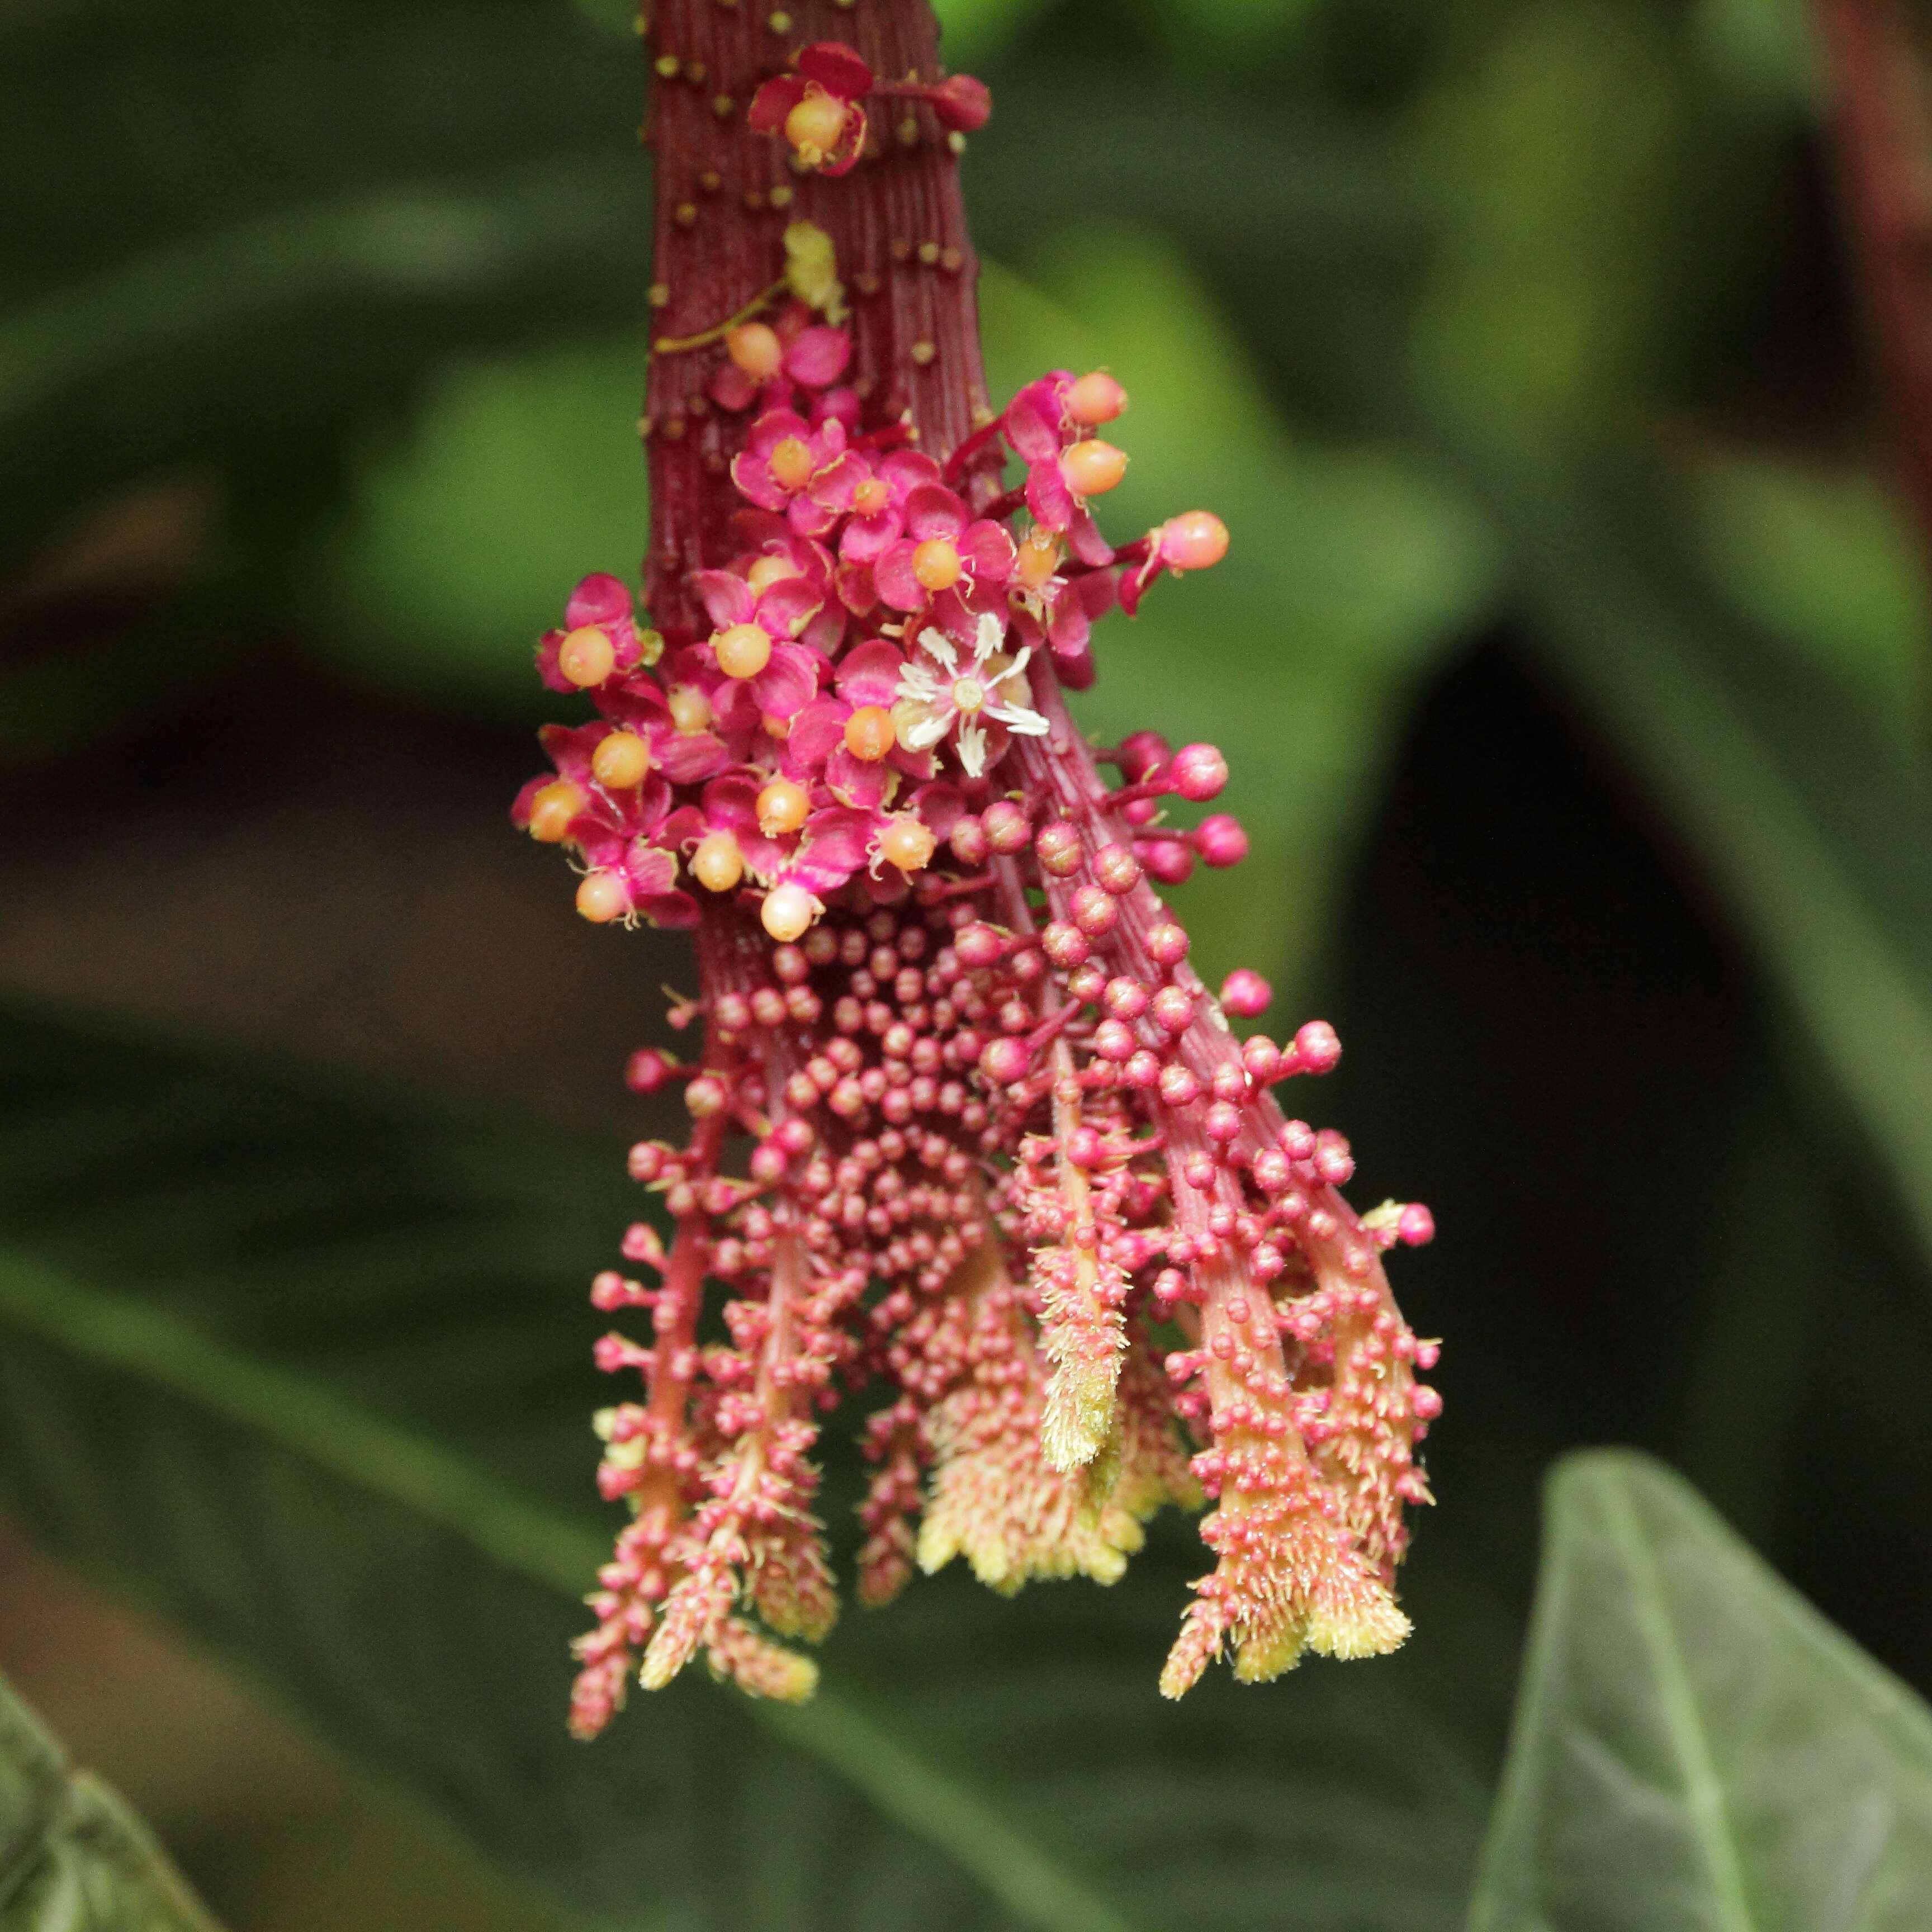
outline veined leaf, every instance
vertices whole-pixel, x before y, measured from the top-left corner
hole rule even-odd
[[[214,1922],[141,1822],[112,1790],[90,1774],[71,1769],[60,1747],[4,1678],[0,1678],[0,1928],[12,1932],[218,1932]]]
[[[1418,1582],[1414,1644],[1387,1663],[1312,1669],[1263,1692],[1218,1682],[1169,1706],[1153,1681],[1200,1551],[1184,1526],[1162,1530],[1120,1586],[1034,1589],[1010,1604],[950,1576],[920,1583],[887,1612],[850,1612],[826,1647],[820,1699],[785,1712],[690,1680],[634,1705],[594,1747],[566,1737],[566,1646],[611,1523],[592,1498],[585,1280],[637,1202],[605,1158],[537,1134],[403,1116],[304,1084],[14,1016],[0,1028],[0,1485],[10,1507],[67,1555],[139,1592],[366,1760],[410,1781],[504,1858],[591,1908],[633,1922],[796,1928],[945,1927],[1405,1928],[1454,1925],[1486,1798],[1486,1719],[1471,1729],[1446,1715],[1472,1677],[1456,1588]],[[834,1418],[827,1450],[836,1513],[853,1490],[850,1418]]]
[[[1932,1712],[1772,1574],[1683,1482],[1660,1466],[1630,1452],[1586,1452],[1559,1465],[1547,1490],[1544,1564],[1508,1767],[1472,1913],[1477,1932],[1900,1932],[1923,1925],[1932,1891]]]

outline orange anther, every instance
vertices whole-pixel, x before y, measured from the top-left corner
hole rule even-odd
[[[682,735],[690,735],[708,730],[713,720],[713,710],[707,695],[699,688],[692,686],[674,686],[668,694],[667,704],[674,728]]]
[[[803,824],[809,812],[809,796],[802,787],[788,779],[774,779],[760,790],[755,804],[760,830],[766,837],[778,837],[796,830]]]
[[[730,626],[714,636],[712,642],[720,669],[728,676],[742,680],[754,678],[764,670],[770,662],[772,646],[771,638],[755,624],[745,623]]]
[[[844,128],[847,110],[844,104],[814,82],[787,116],[784,126],[784,136],[808,164],[817,166],[837,145]]]
[[[729,358],[741,371],[756,380],[764,381],[776,374],[782,363],[783,348],[775,331],[765,323],[754,322],[742,324],[728,331],[724,338]]]
[[[718,893],[729,890],[738,884],[744,872],[742,857],[735,836],[728,830],[710,832],[700,842],[690,861],[692,875],[710,891]]]
[[[919,544],[913,555],[913,573],[918,583],[928,592],[936,592],[950,587],[962,576],[963,566],[956,548],[944,538],[932,538]]]
[[[599,741],[592,754],[592,772],[600,784],[613,789],[627,789],[640,784],[650,770],[651,761],[649,746],[641,736],[628,730],[616,731]]]
[[[894,818],[879,836],[879,848],[881,856],[888,862],[907,872],[922,869],[930,861],[937,847],[937,838],[932,830],[917,818],[909,814]]]
[[[847,720],[844,734],[844,746],[854,758],[867,763],[881,760],[892,751],[896,741],[896,728],[890,711],[880,706],[864,706],[854,710]]]
[[[542,842],[561,843],[567,838],[570,824],[587,802],[582,791],[569,781],[560,780],[542,787],[532,799],[527,826],[531,836]]]
[[[1061,457],[1062,472],[1069,487],[1076,494],[1086,497],[1111,490],[1123,479],[1128,460],[1124,451],[1100,439],[1090,439],[1073,445]]]
[[[746,580],[754,593],[760,594],[773,584],[802,574],[796,565],[788,558],[766,555],[754,560],[746,572]]]
[[[812,476],[814,465],[811,449],[800,437],[788,436],[781,440],[772,450],[768,461],[774,478],[783,488],[794,491],[802,488]]]
[[[602,684],[614,668],[614,646],[608,634],[598,626],[585,626],[571,631],[562,640],[558,650],[559,670],[569,681],[583,688]]]
[[[596,924],[608,922],[623,916],[630,909],[629,888],[620,874],[609,872],[592,872],[580,880],[575,896],[576,908],[582,916]]]
[[[1096,370],[1081,377],[1071,385],[1066,398],[1066,413],[1076,422],[1091,427],[1115,419],[1124,412],[1129,398],[1115,379],[1104,371]]]
[[[760,910],[761,921],[770,937],[783,944],[800,938],[812,925],[816,912],[812,896],[794,883],[778,885],[766,895]]]

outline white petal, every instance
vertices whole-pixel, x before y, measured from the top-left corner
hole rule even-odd
[[[943,699],[950,686],[925,668],[908,664],[902,668],[894,695],[897,701],[932,705]]]
[[[931,653],[944,668],[949,675],[956,675],[958,662],[956,651],[952,640],[938,629],[929,627],[920,632],[917,642]]]
[[[986,714],[1006,725],[1009,730],[1022,735],[1043,735],[1048,730],[1048,722],[1042,715],[1017,704],[986,706]]]
[[[929,712],[925,718],[901,725],[897,734],[902,746],[908,751],[920,752],[929,748],[945,736],[952,722],[952,713]]]
[[[1004,639],[1006,627],[1005,620],[996,613],[984,612],[978,618],[974,650],[975,662],[982,664],[999,649]]]
[[[979,725],[970,722],[962,724],[956,741],[956,750],[961,764],[968,777],[978,778],[983,771],[987,747],[986,734]]]

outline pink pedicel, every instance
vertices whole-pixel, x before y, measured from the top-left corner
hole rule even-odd
[[[661,1200],[669,1238],[640,1220],[590,1290],[599,1311],[650,1324],[648,1342],[607,1334],[596,1360],[643,1388],[598,1414],[600,1492],[631,1513],[590,1603],[571,1722],[594,1736],[638,1680],[658,1688],[697,1658],[754,1694],[802,1698],[839,1603],[814,1506],[822,1418],[848,1398],[871,1400],[857,1594],[874,1605],[958,1556],[998,1592],[1074,1574],[1114,1581],[1162,1504],[1198,1508],[1212,1556],[1159,1683],[1177,1696],[1223,1654],[1244,1682],[1272,1678],[1309,1650],[1352,1658],[1393,1649],[1408,1629],[1392,1594],[1408,1505],[1430,1499],[1414,1450],[1442,1404],[1414,1376],[1435,1363],[1390,1298],[1382,1256],[1433,1235],[1426,1209],[1393,1203],[1358,1217],[1340,1193],[1354,1162],[1341,1136],[1282,1117],[1274,1088],[1336,1065],[1334,1030],[1311,1021],[1284,1043],[1229,1030],[1269,1005],[1266,982],[1244,968],[1211,997],[1160,889],[1246,855],[1246,836],[1226,813],[1190,820],[1228,782],[1220,751],[1143,730],[1096,754],[1064,699],[1092,680],[1095,621],[1226,550],[1220,519],[1192,511],[1115,547],[1087,506],[1119,478],[1121,451],[1094,436],[1128,401],[1111,374],[1048,374],[996,412],[985,394],[956,154],[992,109],[982,84],[941,70],[926,6],[880,0],[854,14],[807,0],[788,33],[758,10],[674,0],[650,16],[658,218],[646,439],[654,515],[641,601],[614,577],[586,577],[537,652],[546,683],[588,698],[594,716],[542,734],[554,768],[518,794],[514,820],[572,859],[584,916],[692,931],[700,991],[670,1015],[689,1046],[632,1056],[629,1086],[684,1095],[688,1136],[632,1148],[629,1173]]]

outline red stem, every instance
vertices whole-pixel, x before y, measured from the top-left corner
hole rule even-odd
[[[1898,0],[1815,0],[1816,14],[1829,67],[1832,128],[1840,190],[1856,274],[1890,403],[1894,459],[1901,484],[1918,524],[1926,560],[1932,563],[1932,116],[1928,116],[1924,79],[1906,15]]]
[[[784,272],[783,234],[792,221],[812,222],[830,236],[851,311],[853,356],[868,423],[894,422],[906,411],[920,446],[939,461],[989,417],[974,314],[977,265],[967,232],[954,147],[928,105],[907,100],[872,113],[863,158],[843,178],[796,172],[783,140],[752,134],[745,119],[753,94],[801,48],[829,39],[852,45],[877,74],[922,82],[941,80],[936,22],[923,0],[872,0],[854,8],[800,0],[777,16],[763,7],[718,4],[718,0],[665,0],[650,16],[648,49],[654,78],[649,140],[656,157],[652,335],[679,340],[707,330],[737,310]],[[652,360],[644,422],[650,454],[653,524],[646,598],[658,626],[668,632],[704,630],[686,580],[692,570],[723,566],[738,550],[727,525],[735,500],[723,474],[742,424],[721,418],[704,392],[716,354],[659,354]],[[878,372],[883,394],[868,388],[865,372]],[[788,32],[774,33],[770,20],[789,16]]]

